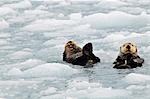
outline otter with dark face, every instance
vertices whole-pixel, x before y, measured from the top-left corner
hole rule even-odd
[[[68,41],[70,42],[66,43],[65,48],[65,50],[63,54],[63,61],[65,61],[69,63],[72,63],[74,65],[80,65],[85,67],[89,67],[90,65],[90,67],[94,64],[101,61],[100,60],[100,59],[93,54],[93,48],[92,43],[88,43],[82,48],[84,49],[82,49],[76,45],[73,41]]]
[[[127,43],[123,44],[120,48],[120,53],[117,58],[115,62],[112,64],[116,64],[115,65],[113,68],[121,69],[132,68],[141,67],[144,62],[144,59],[139,57],[137,53],[137,46],[135,44],[131,43]]]

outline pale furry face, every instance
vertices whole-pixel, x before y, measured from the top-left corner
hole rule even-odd
[[[68,41],[65,46],[65,52],[68,53],[73,54],[74,52],[75,49],[76,51],[77,45],[72,41]]]
[[[131,43],[127,43],[123,44],[120,48],[120,52],[123,54],[130,54],[128,53],[133,54],[137,54],[137,46],[135,44]]]

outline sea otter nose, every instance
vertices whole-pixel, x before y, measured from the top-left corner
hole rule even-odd
[[[130,49],[130,46],[128,45],[125,47],[128,49]]]
[[[70,44],[69,47],[72,48],[75,46],[72,44]]]

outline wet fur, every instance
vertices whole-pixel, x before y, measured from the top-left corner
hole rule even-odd
[[[120,47],[120,53],[117,58],[115,62],[112,64],[116,64],[115,65],[113,68],[121,69],[132,68],[141,67],[144,62],[144,59],[139,57],[137,54],[137,47],[131,43],[126,43]],[[132,50],[129,50],[129,51],[125,49],[127,46],[128,45],[131,47],[134,47],[130,49]]]
[[[79,46],[78,49],[75,49],[75,52],[68,57],[67,56],[67,52],[68,54],[67,50],[64,51],[63,56],[63,61],[65,61],[69,63],[72,63],[74,65],[79,65],[87,67],[91,66],[90,67],[94,64],[101,61],[100,60],[100,59],[93,54],[93,48],[91,43],[87,43],[83,48],[84,49],[80,50]]]
[[[81,51],[83,50],[72,41],[70,41],[66,43],[64,52],[63,53],[63,61],[65,61],[69,63],[73,62],[71,61],[73,60],[77,57],[81,56],[79,53],[83,52]],[[70,48],[69,48],[70,43],[71,45],[72,43],[73,47],[72,49]]]

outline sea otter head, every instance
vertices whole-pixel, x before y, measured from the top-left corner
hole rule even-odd
[[[128,42],[130,43],[127,43],[123,44],[120,48],[120,53],[123,54],[128,54],[137,55],[137,46],[135,44]]]
[[[76,42],[70,41],[68,41],[65,46],[65,52],[68,53],[73,54],[77,47],[78,46],[74,43]]]

